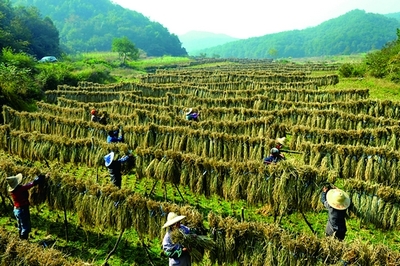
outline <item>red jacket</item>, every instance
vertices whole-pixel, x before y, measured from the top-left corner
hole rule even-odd
[[[17,208],[28,206],[29,206],[29,194],[28,190],[34,186],[33,182],[31,182],[25,185],[20,185],[15,188],[11,193],[11,197],[12,197],[14,203],[14,207]]]

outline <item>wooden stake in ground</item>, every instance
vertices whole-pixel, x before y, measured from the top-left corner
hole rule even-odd
[[[123,230],[121,231],[119,236],[113,248],[109,253],[106,258],[103,264],[103,266],[107,266],[109,265],[108,262],[109,258],[114,254],[121,239],[125,229],[121,229]]]

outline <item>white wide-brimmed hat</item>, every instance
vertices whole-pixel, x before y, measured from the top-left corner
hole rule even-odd
[[[162,228],[166,228],[184,219],[185,217],[186,219],[186,216],[178,215],[177,214],[173,212],[169,212],[167,217],[167,221],[163,226]]]
[[[276,143],[283,145],[287,144],[286,143],[286,137],[281,137],[283,138],[276,138]]]
[[[188,108],[186,112],[186,115],[188,115],[192,113],[193,109],[192,108]]]
[[[115,154],[113,153],[115,152],[111,152],[105,156],[104,155],[105,165],[107,167],[113,162]]]
[[[6,178],[6,179],[8,182],[9,188],[8,186],[8,191],[11,192],[22,182],[22,179],[23,177],[21,173],[20,173],[15,176],[11,176]]]
[[[347,209],[350,205],[350,198],[348,194],[342,190],[337,188],[333,189],[328,190],[327,195],[327,201],[330,206],[335,209],[339,210],[343,210]]]

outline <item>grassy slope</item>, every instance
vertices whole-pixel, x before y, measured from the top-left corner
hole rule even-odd
[[[102,264],[105,258],[117,239],[119,233],[112,230],[99,231],[94,228],[89,228],[79,225],[76,216],[68,212],[68,226],[69,242],[66,241],[65,229],[63,225],[63,213],[51,210],[44,206],[32,207],[32,216],[33,230],[31,242],[38,242],[44,238],[56,239],[54,247],[63,251],[72,258],[79,258],[98,265]],[[206,215],[210,209],[224,216],[231,215],[240,219],[240,211],[244,207],[246,220],[254,220],[268,222],[272,222],[272,218],[263,206],[249,207],[244,201],[234,202],[227,202],[216,197],[207,198],[203,196],[195,196],[186,188],[181,187],[180,189],[186,202],[196,206]],[[376,244],[383,243],[396,250],[400,251],[399,236],[393,232],[386,232],[367,224],[362,224],[356,217],[349,217],[348,222],[348,234],[346,241],[351,242],[357,239]],[[144,265],[149,264],[148,256],[137,236],[131,229],[124,233],[123,239],[116,252],[108,262],[112,265]],[[370,78],[362,79],[341,79],[339,84],[333,87],[338,88],[368,88],[372,99],[381,99],[400,100],[400,86],[387,81]],[[153,59],[135,63],[137,69],[116,69],[113,74],[126,77],[130,75],[130,79],[141,73],[140,69],[149,66],[187,62],[187,59],[175,59],[166,57],[161,59]],[[295,213],[282,219],[282,227],[293,232],[311,232],[300,214]],[[150,180],[136,181],[134,172],[124,175],[123,186],[132,188],[139,193],[149,192],[152,184]],[[304,214],[317,232],[318,236],[323,237],[326,220],[326,212],[316,212],[312,210]],[[153,265],[166,265],[166,259],[159,256],[160,251],[160,239],[144,239],[145,243],[151,247],[150,254]],[[170,200],[178,203],[183,201],[175,188],[168,188],[167,196],[159,183],[154,192],[153,197],[162,200],[165,196]],[[64,165],[65,171],[74,171],[77,178],[95,176],[95,171],[84,166],[76,168],[69,165]],[[10,209],[2,211],[3,215],[0,219],[0,224],[15,232],[15,220]],[[105,169],[99,169],[100,177],[100,182],[108,183],[108,175]],[[36,162],[34,163],[45,169],[45,165]]]

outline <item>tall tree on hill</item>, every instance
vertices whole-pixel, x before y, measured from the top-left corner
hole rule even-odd
[[[136,47],[134,43],[129,40],[126,36],[125,36],[121,38],[117,38],[113,39],[112,46],[112,51],[114,52],[118,52],[120,57],[122,57],[124,65],[127,58],[128,59],[137,60],[139,56],[139,51]]]

